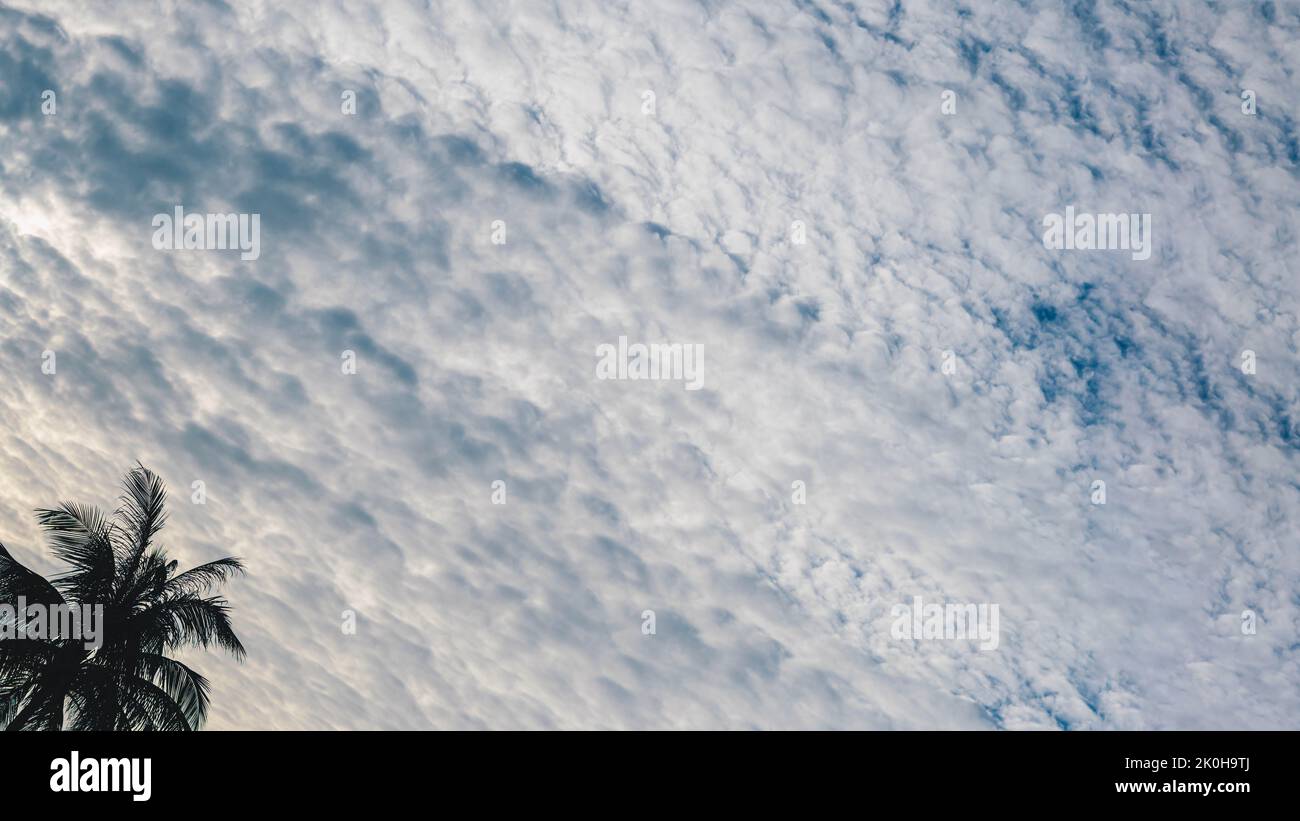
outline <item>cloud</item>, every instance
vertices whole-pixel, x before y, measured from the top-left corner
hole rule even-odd
[[[941,3],[511,4],[214,4],[145,17],[48,0],[0,7],[0,423],[0,537],[21,559],[52,573],[28,509],[68,497],[110,504],[112,483],[136,458],[163,474],[174,491],[166,544],[184,563],[240,554],[251,571],[229,591],[250,657],[242,667],[215,656],[195,661],[215,685],[211,728],[935,727],[1196,728],[1293,726],[1300,702],[1295,653],[1297,559],[1289,541],[1295,486],[1297,131],[1286,102],[1294,97],[1296,14],[1287,8],[1100,3],[958,10]],[[1054,252],[1042,246],[1042,217],[1066,208],[1152,214],[1156,247],[1145,263],[1120,252]],[[242,263],[237,252],[154,251],[150,219],[173,209],[261,213],[261,258]],[[999,604],[1002,635],[996,652],[959,641],[896,641],[889,612],[913,598]],[[705,345],[705,385],[596,379],[596,348],[619,339]],[[189,503],[191,481],[205,482],[207,504]],[[1242,610],[1258,614],[1257,634],[1240,632]],[[44,89],[57,92],[57,114],[41,114]],[[1257,115],[1242,112],[1242,89],[1257,93]],[[1091,504],[1094,481],[1106,481],[1106,505]],[[341,631],[344,610],[357,613],[357,635]],[[1254,375],[1240,370],[1244,349],[1258,356]]]

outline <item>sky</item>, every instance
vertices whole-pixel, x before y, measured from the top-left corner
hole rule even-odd
[[[249,570],[225,589],[249,657],[187,654],[214,686],[208,729],[1300,729],[1300,482],[1299,127],[1300,5],[1292,2],[847,2],[835,0],[107,2],[0,0],[0,541],[34,570],[57,573],[31,511],[67,499],[114,507],[120,477],[139,460],[169,483],[171,518],[160,541],[184,566],[236,554]],[[1045,217],[1077,213],[1150,215],[1151,254],[1047,247]],[[183,212],[259,215],[258,252],[157,248],[155,217]],[[898,614],[916,602],[997,609],[996,647],[959,635],[900,635]],[[611,378],[597,366],[620,342],[697,350],[695,382],[665,364],[663,379]]]

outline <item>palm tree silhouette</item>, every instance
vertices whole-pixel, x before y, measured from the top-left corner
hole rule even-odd
[[[175,575],[177,564],[152,543],[165,521],[166,490],[160,478],[139,464],[126,475],[120,507],[111,518],[93,506],[64,502],[59,508],[36,510],[37,520],[46,532],[53,553],[73,569],[49,580],[21,565],[0,543],[0,604],[16,610],[20,596],[29,605],[102,605],[101,645],[89,650],[81,637],[16,637],[0,640],[0,728],[11,730],[199,730],[207,715],[209,684],[204,677],[166,653],[188,646],[221,647],[242,661],[246,651],[232,628],[226,599],[203,595],[244,568],[237,558],[223,558]],[[26,633],[28,615],[17,613]]]

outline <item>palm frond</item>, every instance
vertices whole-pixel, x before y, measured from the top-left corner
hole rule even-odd
[[[16,606],[18,598],[22,597],[29,603],[38,603],[48,606],[64,603],[64,598],[53,584],[39,574],[25,567],[12,556],[2,543],[0,543],[0,603]]]
[[[47,643],[34,640],[7,640],[0,643],[0,729],[20,729],[13,723],[23,708],[37,692],[42,673],[53,659],[54,649]]]
[[[139,564],[134,581],[124,579],[117,599],[120,605],[129,610],[143,609],[149,601],[156,600],[160,595],[170,572],[174,568],[176,563],[168,560],[165,553],[160,549],[154,548],[148,553]]]
[[[57,730],[62,728],[64,715],[64,701],[67,691],[66,683],[61,676],[46,666],[21,693],[20,698],[22,703],[5,727],[6,731],[33,730]]]
[[[163,596],[174,597],[203,592],[226,581],[237,573],[243,574],[245,568],[241,561],[234,557],[226,557],[194,567],[168,580],[162,590]]]
[[[70,722],[71,730],[187,731],[194,729],[179,705],[157,684],[134,673],[100,667],[92,664],[86,668],[68,697],[74,712]]]
[[[207,679],[181,662],[159,654],[145,653],[139,657],[138,669],[140,677],[153,681],[179,706],[191,728],[199,729],[206,720],[209,702],[209,684]]]
[[[183,596],[156,603],[143,612],[135,615],[128,622],[127,634],[132,638],[161,638],[166,647],[200,646],[206,648],[214,644],[229,652],[241,661],[247,652],[234,632],[229,617],[229,605],[223,597],[200,598],[195,596]]]
[[[165,505],[166,499],[166,488],[158,475],[138,464],[123,480],[124,494],[121,498],[122,504],[118,511],[119,518],[123,520],[126,537],[127,554],[124,558],[123,574],[128,583],[133,582],[142,558],[156,535],[164,526],[166,519]]]
[[[46,532],[46,537],[55,556],[70,564],[74,569],[56,579],[55,586],[79,601],[105,600],[110,597],[114,576],[115,562],[110,533],[111,526],[102,512],[92,506],[66,502],[56,509],[37,509],[36,514],[38,523]]]

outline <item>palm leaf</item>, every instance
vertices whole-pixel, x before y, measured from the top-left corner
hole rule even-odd
[[[159,637],[167,647],[200,646],[206,648],[213,644],[226,650],[241,661],[246,655],[245,649],[233,630],[229,617],[229,605],[223,597],[198,598],[191,595],[163,601],[132,617],[128,623],[128,635],[133,638],[138,637],[142,640]]]
[[[130,584],[134,579],[142,558],[156,535],[164,525],[166,520],[165,506],[166,490],[160,476],[139,465],[124,477],[123,486],[125,491],[118,514],[125,524],[126,555],[124,559],[123,576]]]
[[[36,513],[37,521],[46,532],[46,537],[55,556],[70,564],[74,569],[56,579],[55,585],[78,601],[102,601],[111,597],[115,565],[111,539],[111,526],[101,511],[94,507],[66,502],[56,509],[38,509]]]
[[[197,566],[168,580],[163,587],[162,595],[173,597],[203,592],[226,581],[235,574],[244,572],[244,566],[238,558],[227,557]]]

